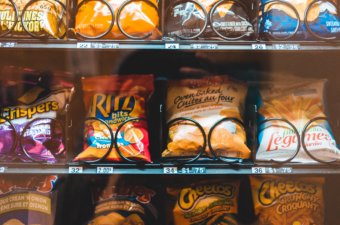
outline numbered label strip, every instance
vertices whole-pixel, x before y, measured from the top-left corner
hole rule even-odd
[[[271,168],[273,167],[252,167],[252,169],[251,173],[254,174],[289,174],[293,173],[293,168],[289,167]]]
[[[206,168],[204,167],[180,167],[182,168],[174,167],[164,167],[163,169],[163,173],[166,174],[206,174]]]

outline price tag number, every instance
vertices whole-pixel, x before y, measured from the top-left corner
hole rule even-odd
[[[183,168],[179,171],[183,174],[204,174],[206,173],[206,169],[205,167],[201,167],[185,168],[185,167]]]
[[[300,49],[300,45],[298,44],[274,44],[273,47],[273,49],[278,50],[298,50]]]
[[[252,174],[265,174],[266,172],[266,168],[264,167],[252,167]]]
[[[255,50],[266,50],[267,48],[266,44],[252,44],[252,49]]]
[[[166,174],[177,174],[178,172],[178,168],[176,167],[164,167],[163,169],[163,173]]]
[[[179,44],[177,43],[166,43],[165,45],[165,49],[179,49]]]
[[[83,173],[83,167],[69,167],[69,173],[72,174],[79,174]]]
[[[114,169],[112,168],[114,167],[97,167],[97,174],[113,174]]]

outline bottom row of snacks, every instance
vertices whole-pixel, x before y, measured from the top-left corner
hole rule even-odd
[[[320,225],[325,224],[325,216],[324,189],[325,177],[300,177],[256,176],[244,177],[240,179],[232,178],[210,178],[198,179],[194,177],[188,181],[173,182],[169,185],[162,186],[159,182],[147,180],[143,178],[126,179],[126,177],[109,176],[105,178],[105,182],[92,181],[90,186],[92,202],[91,206],[93,211],[87,215],[88,220],[76,224],[99,225],[154,225],[158,224],[173,225],[227,225],[247,224],[270,225]],[[80,186],[69,189],[61,189],[66,184],[71,185],[77,182],[69,182],[68,178],[55,176],[29,176],[15,175],[15,176],[0,176],[0,224],[7,225],[29,225],[71,224],[70,220],[66,223],[69,214],[81,218],[77,213],[81,212],[80,208],[87,207],[81,204],[83,199],[77,197],[81,190]],[[58,217],[64,217],[60,223],[56,222]]]

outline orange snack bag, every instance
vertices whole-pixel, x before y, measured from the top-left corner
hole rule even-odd
[[[149,150],[149,142],[146,118],[146,102],[154,88],[153,83],[153,75],[131,75],[123,76],[114,75],[110,76],[104,76],[85,78],[82,80],[84,95],[84,100],[85,106],[88,111],[88,118],[97,118],[95,119],[89,119],[85,122],[84,141],[84,150],[75,159],[75,161],[82,160],[90,161],[99,159],[103,157],[109,149],[113,140],[110,133],[110,129],[114,135],[121,124],[127,120],[133,118],[140,118],[145,120],[137,120],[126,123],[119,132],[117,139],[120,153],[126,158],[133,160],[151,162]],[[123,160],[113,145],[113,149],[106,158],[107,161],[121,161]]]

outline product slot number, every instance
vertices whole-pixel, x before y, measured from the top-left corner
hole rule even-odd
[[[163,169],[163,173],[166,174],[206,174],[206,168],[204,167],[191,167],[193,168],[185,167],[180,168],[174,167],[164,167]]]
[[[267,48],[266,44],[252,44],[252,49],[255,50],[266,50]]]
[[[179,49],[180,47],[181,46],[177,43],[166,43],[165,45],[165,49]]]
[[[4,173],[6,169],[5,167],[0,167],[0,173]]]
[[[91,48],[91,43],[89,42],[78,42],[77,44],[77,48]]]
[[[79,174],[83,173],[83,167],[69,167],[69,173],[72,174]]]
[[[15,42],[2,42],[4,43],[0,43],[0,47],[8,48],[12,48],[16,46],[18,44]]]
[[[113,174],[114,168],[112,167],[97,167],[97,174]]]

